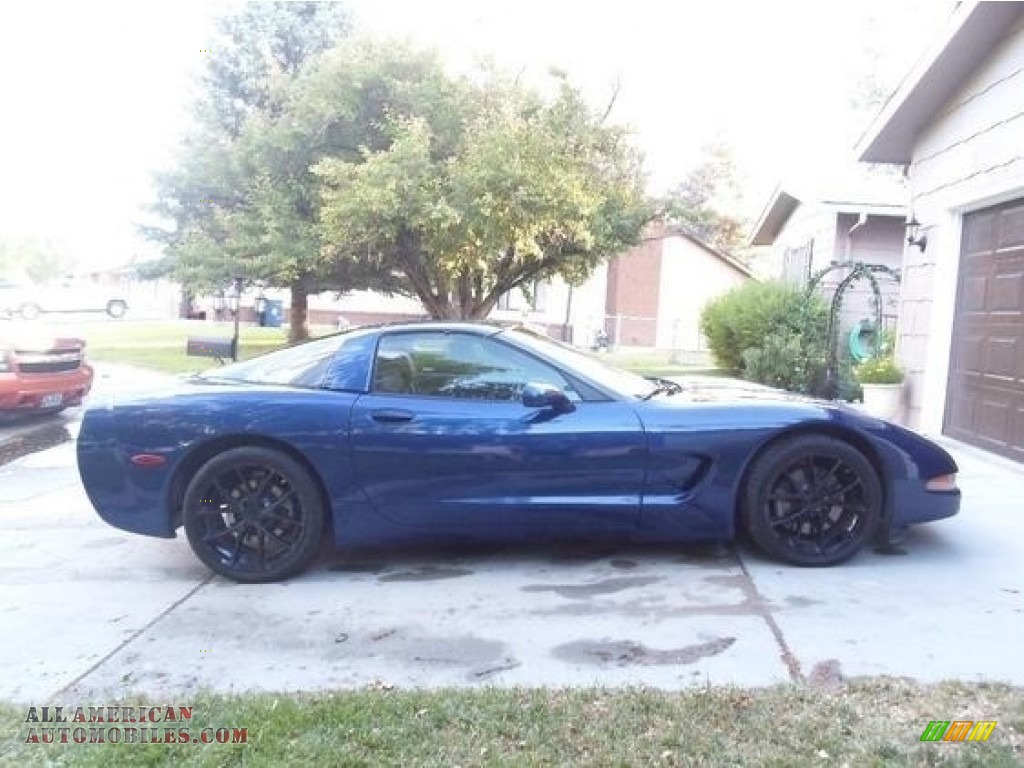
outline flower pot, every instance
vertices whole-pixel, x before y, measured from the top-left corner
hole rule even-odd
[[[871,415],[881,419],[890,420],[896,419],[899,415],[902,404],[903,383],[891,384],[866,384],[862,384],[864,410]]]

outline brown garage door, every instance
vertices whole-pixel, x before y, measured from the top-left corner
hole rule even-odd
[[[960,270],[953,335],[944,431],[950,436],[1024,462],[1024,198],[1009,203],[969,214],[964,217]]]

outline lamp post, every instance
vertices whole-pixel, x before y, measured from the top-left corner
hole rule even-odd
[[[232,341],[232,361],[237,363],[238,357],[238,353],[240,330],[240,310],[242,293],[244,278],[237,276],[233,278],[233,293],[231,297],[233,316],[234,314],[234,329]]]

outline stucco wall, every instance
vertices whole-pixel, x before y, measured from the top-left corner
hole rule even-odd
[[[899,327],[899,357],[908,371],[907,420],[911,427],[938,434],[942,428],[960,245],[960,227],[963,213],[1024,195],[1024,19],[1020,20],[942,109],[916,141],[909,171],[913,209],[929,241],[925,252],[910,246],[905,251]]]
[[[844,213],[836,216],[836,259],[843,261],[850,261],[884,265],[899,271],[902,262],[905,227],[905,219],[901,216],[891,216],[869,215],[863,225],[850,232],[859,219],[857,215]],[[873,294],[870,283],[860,279],[850,287],[844,295],[840,321],[841,330],[845,333],[861,319],[874,319]],[[899,283],[883,275],[877,277],[882,298],[883,323],[888,327],[895,327],[898,313]],[[833,286],[849,273],[845,270],[838,270],[830,274],[827,284]],[[831,298],[832,290],[827,295]]]
[[[813,252],[810,272],[812,273],[831,262],[836,255],[835,213],[823,206],[810,203],[801,203],[780,230],[773,246],[774,259],[779,266],[779,274],[781,278],[786,250],[802,248],[813,240]]]
[[[718,257],[684,237],[670,237],[663,240],[659,295],[660,311],[658,315],[656,342],[657,348],[674,350],[681,353],[703,352],[707,349],[699,327],[700,314],[706,304],[714,298],[751,279]],[[691,355],[688,359],[697,359]]]

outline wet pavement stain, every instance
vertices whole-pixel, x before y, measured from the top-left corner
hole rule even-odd
[[[551,651],[555,657],[567,662],[625,666],[629,665],[648,666],[662,666],[691,664],[708,657],[722,653],[735,643],[736,637],[720,637],[709,641],[673,649],[652,649],[642,644],[631,641],[598,641],[584,640],[558,646]]]
[[[590,549],[557,551],[548,558],[550,563],[558,565],[577,564],[584,564],[596,562],[607,559],[615,554],[614,550],[601,548],[603,549]]]
[[[5,465],[31,454],[51,448],[69,441],[73,438],[64,423],[48,424],[37,429],[17,436],[9,441],[0,443],[0,466]]]
[[[623,570],[630,570],[638,567],[639,563],[633,560],[625,559],[612,559],[609,564],[613,568]]]
[[[517,659],[513,657],[507,657],[499,663],[495,665],[480,669],[470,673],[469,678],[477,680],[485,679],[499,673],[517,668],[521,666],[521,662]]]
[[[408,570],[389,574],[379,577],[378,582],[422,582],[457,578],[472,575],[473,571],[465,568],[434,566],[425,566]]]
[[[352,562],[350,563],[338,563],[328,566],[329,571],[336,572],[358,574],[377,574],[386,570],[386,565],[379,563],[368,563]]]
[[[617,577],[587,584],[571,585],[528,585],[521,588],[525,592],[552,592],[564,598],[571,599],[585,599],[591,597],[617,593],[625,590],[649,585],[663,580],[663,577],[649,576],[632,576],[628,577]]]
[[[790,595],[785,598],[787,604],[794,607],[806,607],[822,603],[822,601],[797,595]]]

